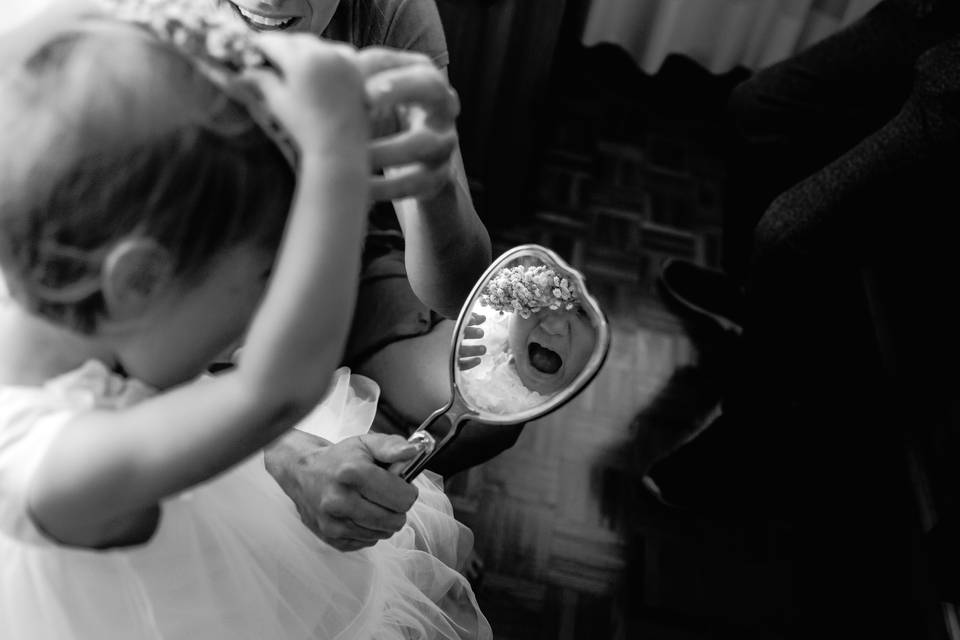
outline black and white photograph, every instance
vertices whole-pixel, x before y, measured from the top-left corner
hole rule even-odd
[[[960,640],[960,305],[953,301],[960,235],[960,0],[0,0],[0,640]]]

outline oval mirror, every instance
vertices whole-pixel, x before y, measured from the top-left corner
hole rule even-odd
[[[610,329],[602,309],[586,288],[584,277],[552,251],[538,245],[522,245],[509,250],[492,263],[477,283],[460,312],[453,339],[450,362],[451,400],[432,414],[409,438],[420,447],[420,453],[414,460],[394,465],[393,470],[411,481],[437,453],[455,439],[467,419],[489,424],[514,424],[530,421],[552,412],[576,396],[596,375],[609,352]]]

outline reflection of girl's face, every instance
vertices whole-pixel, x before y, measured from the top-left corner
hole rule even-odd
[[[339,0],[220,0],[229,4],[236,10],[247,25],[258,31],[304,31],[320,35],[330,22],[339,3]]]
[[[542,310],[525,319],[518,315],[511,315],[509,330],[509,342],[520,378],[528,388],[543,394],[554,393],[572,382],[582,370],[594,349],[596,338],[594,329],[582,310],[578,308],[566,311]]]

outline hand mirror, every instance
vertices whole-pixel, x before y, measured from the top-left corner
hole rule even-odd
[[[390,468],[409,482],[424,469],[429,460],[457,437],[467,420],[496,425],[516,424],[536,419],[554,411],[577,395],[596,376],[608,353],[610,338],[608,322],[596,301],[587,291],[583,276],[550,250],[532,243],[508,250],[485,271],[461,310],[454,333],[450,360],[451,400],[431,414],[409,438],[421,451],[413,460],[395,464]]]

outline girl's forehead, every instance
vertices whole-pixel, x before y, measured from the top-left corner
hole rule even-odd
[[[128,42],[146,41],[150,39],[147,33],[141,28],[129,23],[112,18],[104,9],[103,5],[87,0],[60,0],[51,3],[36,13],[32,19],[8,33],[4,33],[0,47],[0,63],[5,69],[15,68],[32,58],[44,45],[72,35],[87,34],[106,37],[117,43],[124,40]]]

